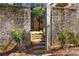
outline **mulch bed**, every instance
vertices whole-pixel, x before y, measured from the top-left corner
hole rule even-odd
[[[24,52],[19,53],[15,52],[16,53],[12,53],[7,56],[33,56],[33,54],[24,53]]]
[[[54,49],[47,53],[51,53],[51,56],[79,56],[79,47],[69,47],[62,49],[63,48],[58,49]]]

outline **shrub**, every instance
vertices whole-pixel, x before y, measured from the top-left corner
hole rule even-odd
[[[75,36],[77,35],[75,33],[74,36],[72,38],[72,43],[76,46],[77,46],[79,42],[78,43],[79,38]]]
[[[21,28],[13,28],[11,32],[11,36],[14,41],[18,44],[20,45],[24,43],[23,42],[25,37],[25,30]]]
[[[3,51],[4,47],[4,46],[1,42],[0,44],[0,51]]]
[[[58,31],[58,37],[60,44],[61,42],[61,47],[64,48],[68,37],[67,32],[67,31],[63,29],[63,31],[62,29],[59,33]]]

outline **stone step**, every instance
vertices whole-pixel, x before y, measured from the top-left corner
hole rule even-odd
[[[45,46],[33,46],[27,51],[29,52],[38,53],[39,54],[45,52]]]
[[[46,51],[44,50],[40,50],[42,49],[38,50],[34,50],[33,53],[38,54],[38,55],[44,53]]]
[[[31,31],[31,42],[34,42],[32,43],[37,42],[35,43],[42,41],[43,37],[43,32],[41,31]]]
[[[45,50],[45,46],[41,45],[42,46],[35,46],[31,48],[34,50]]]
[[[40,46],[45,46],[45,44],[35,44],[37,45],[33,45],[33,47]]]
[[[41,45],[44,45],[45,47],[45,42],[41,42],[37,43],[33,43],[32,45],[35,46],[39,45],[37,46]]]
[[[41,40],[43,41],[39,41],[42,42],[47,42],[45,40]]]

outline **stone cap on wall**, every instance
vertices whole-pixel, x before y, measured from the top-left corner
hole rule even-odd
[[[79,3],[54,3],[50,4],[51,9],[52,8],[63,9],[78,9],[79,7]]]

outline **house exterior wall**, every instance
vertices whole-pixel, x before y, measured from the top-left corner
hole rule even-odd
[[[30,15],[30,8],[17,8],[16,10],[16,7],[8,6],[0,6],[0,34],[1,32],[0,37],[0,42],[3,42],[3,40],[9,39],[11,35],[10,34],[11,29],[16,26],[19,27],[24,28],[26,30],[26,34],[25,43],[28,47],[30,44],[30,20],[31,22]],[[23,10],[23,11],[22,12],[22,10]]]

